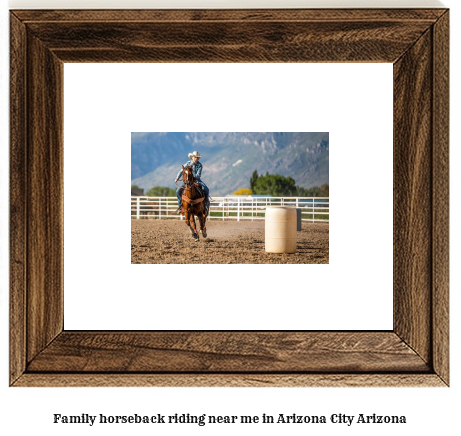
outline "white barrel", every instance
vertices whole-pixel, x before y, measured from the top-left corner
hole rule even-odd
[[[297,237],[297,213],[295,207],[275,206],[266,207],[265,218],[265,251],[275,253],[296,253]]]

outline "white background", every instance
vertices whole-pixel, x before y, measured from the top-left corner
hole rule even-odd
[[[447,389],[420,388],[416,389],[394,388],[326,388],[307,389],[262,388],[256,389],[230,388],[108,388],[54,389],[8,388],[8,226],[8,108],[5,104],[0,107],[1,115],[0,137],[1,141],[1,236],[0,266],[2,275],[0,299],[1,339],[0,384],[0,428],[3,434],[19,434],[80,435],[157,434],[234,434],[238,432],[245,434],[322,434],[386,435],[391,432],[396,435],[419,434],[441,434],[454,435],[459,433],[459,403],[461,399],[459,346],[460,340],[459,297],[460,278],[458,265],[460,261],[459,241],[460,197],[458,190],[460,183],[460,172],[456,170],[460,163],[459,147],[451,146],[451,281],[451,387]],[[293,425],[264,427],[222,426],[218,430],[212,426],[162,427],[100,427],[52,425],[52,413],[75,414],[87,413],[94,414],[172,414],[176,413],[253,415],[287,413],[296,413],[304,415],[342,413],[356,415],[360,413],[405,414],[409,424],[400,426],[315,426]],[[461,7],[453,0],[444,3],[451,8],[451,77],[459,77]],[[12,7],[101,7],[141,7],[142,2],[102,1],[80,2],[34,2],[16,1],[10,3]],[[1,26],[1,101],[8,101],[8,51],[6,5],[2,5]],[[455,78],[451,84],[452,105],[451,144],[460,144],[459,107],[460,88]],[[264,2],[268,7],[289,6],[285,3]],[[314,5],[313,1],[293,2],[288,5]],[[335,1],[336,6],[349,7],[355,3]],[[151,0],[150,7],[160,4]],[[370,5],[383,6],[380,1]],[[407,2],[411,5],[428,3]],[[200,4],[210,6],[211,1]]]
[[[92,329],[235,330],[392,330],[393,240],[392,213],[392,163],[393,77],[392,64],[65,64],[65,92],[64,213],[65,219],[65,328],[72,330]],[[221,131],[256,132],[261,131],[330,132],[330,265],[131,265],[131,220],[128,211],[132,131]],[[178,275],[185,277],[204,276],[206,284],[191,291],[180,285]],[[206,155],[203,176],[206,182]],[[208,232],[212,238],[211,223]]]

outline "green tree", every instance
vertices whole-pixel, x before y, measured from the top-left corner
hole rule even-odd
[[[316,186],[309,188],[297,187],[297,191],[296,195],[300,197],[329,197],[329,186],[328,184],[324,184],[320,187]]]
[[[296,196],[301,197],[306,197],[310,196],[309,194],[309,190],[306,188],[297,186],[296,195]]]
[[[154,186],[147,191],[145,195],[149,197],[172,197],[176,196],[176,190],[168,187],[158,186]]]
[[[257,170],[254,170],[254,171],[250,179],[250,189],[254,192],[256,182],[259,176],[258,175]]]
[[[136,185],[131,185],[131,189],[139,189],[138,185],[134,184]]]
[[[297,188],[296,190],[295,180],[290,177],[287,177],[276,174],[274,175],[269,175],[267,172],[265,176],[259,176],[255,182],[253,192],[259,195],[270,195],[275,197],[288,196],[292,196],[296,195]]]
[[[309,188],[300,187],[295,185],[295,181],[294,178],[282,176],[277,174],[271,175],[266,171],[266,175],[259,175],[255,169],[250,179],[250,184],[252,193],[258,195],[270,195],[275,197],[284,196],[313,197],[329,197],[329,184],[324,184],[320,187],[316,186]]]

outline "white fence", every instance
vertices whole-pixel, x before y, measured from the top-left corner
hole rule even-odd
[[[302,217],[302,221],[317,222],[329,222],[329,197],[212,197],[208,219],[253,220],[263,220],[265,216],[265,208],[268,206],[293,206],[301,209]],[[181,215],[175,214],[177,207],[177,197],[131,197],[131,218],[148,218],[167,219],[171,218],[184,219]]]

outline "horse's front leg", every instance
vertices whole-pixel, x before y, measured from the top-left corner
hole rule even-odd
[[[186,213],[185,211],[186,218],[186,222],[189,226],[191,233],[192,237],[196,240],[200,239],[199,238],[199,236],[197,232],[196,227],[194,216],[194,214],[190,211],[188,209]]]
[[[201,232],[204,238],[207,238],[206,225],[205,227],[206,221],[206,217],[204,209],[204,207],[199,215],[200,225]]]
[[[185,221],[188,226],[190,231],[193,237],[194,233],[190,223],[190,217],[191,215],[188,208],[186,206],[184,209]]]

